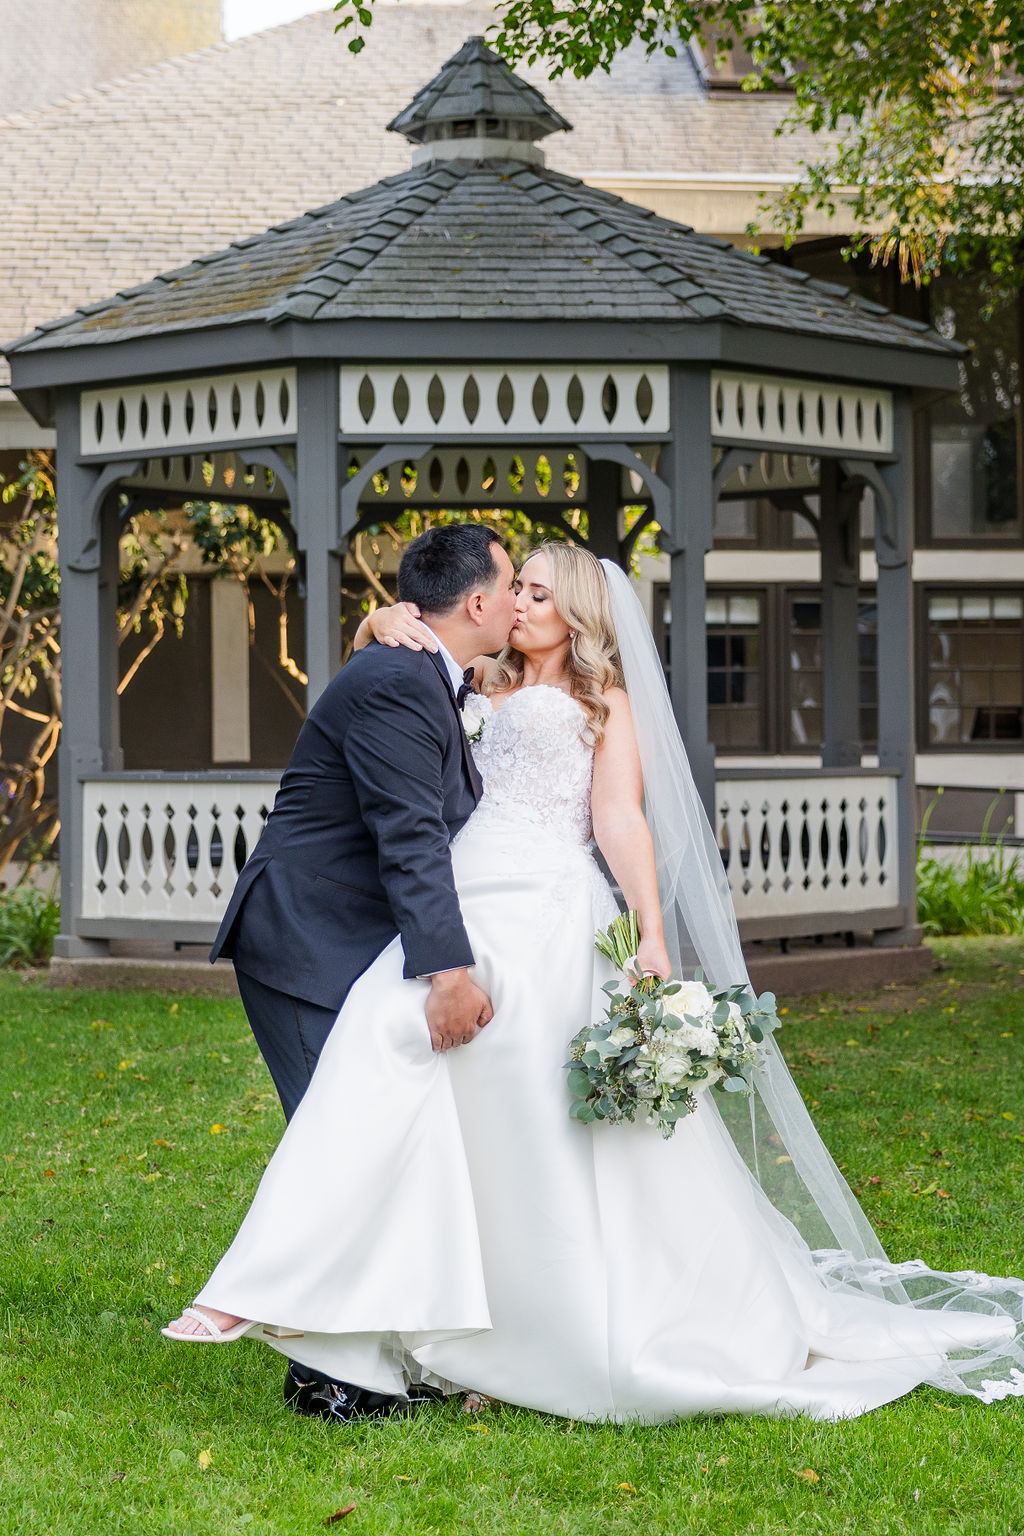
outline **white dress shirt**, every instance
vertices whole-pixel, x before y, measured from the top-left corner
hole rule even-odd
[[[437,640],[438,648],[438,653],[443,661],[450,680],[453,691],[457,698],[459,689],[462,685],[464,676],[464,669],[457,663],[441,640],[437,637],[435,632],[431,630]]]

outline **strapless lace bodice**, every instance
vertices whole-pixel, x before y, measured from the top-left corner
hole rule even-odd
[[[497,707],[486,697],[475,698],[468,707],[483,721],[482,733],[471,748],[484,785],[484,794],[471,821],[478,831],[486,824],[528,827],[584,845],[592,835],[590,802],[593,766],[593,749],[586,739],[586,715],[581,705],[559,689],[539,684],[501,698]]]

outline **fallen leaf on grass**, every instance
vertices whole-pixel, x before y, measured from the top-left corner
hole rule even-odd
[[[222,1134],[226,1129],[224,1125],[220,1123],[214,1123],[210,1128],[210,1134]]]
[[[813,1468],[804,1468],[799,1470],[793,1469],[793,1475],[798,1479],[809,1484],[817,1484],[820,1480],[820,1475]]]
[[[350,1503],[322,1520],[320,1525],[327,1527],[339,1522],[346,1517],[355,1511],[357,1507],[355,1503]]]
[[[636,1491],[634,1485],[627,1482],[623,1482],[616,1485],[617,1490],[632,1492]]]
[[[210,1448],[200,1451],[197,1459],[199,1467],[204,1472],[210,1469],[212,1462],[212,1453]]]

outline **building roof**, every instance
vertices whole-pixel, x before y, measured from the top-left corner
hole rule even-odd
[[[471,32],[483,32],[495,19],[489,3],[420,4],[406,0],[399,6],[378,3],[364,52],[354,57],[335,34],[331,12],[175,58],[27,113],[0,118],[0,183],[15,189],[0,225],[0,338],[19,336],[37,324],[188,262],[199,252],[217,249],[409,166],[408,146],[384,128]],[[810,139],[773,137],[786,104],[775,97],[719,98],[708,94],[689,55],[647,57],[634,47],[617,59],[609,75],[548,83],[539,67],[519,70],[575,128],[546,142],[548,164],[584,177],[697,171],[770,178],[794,170]]]
[[[430,127],[455,121],[482,117],[516,122],[525,126],[534,138],[570,128],[571,124],[553,109],[541,93],[509,68],[503,59],[487,47],[482,37],[470,37],[463,46],[416,95],[410,104],[390,122],[389,131],[400,132],[412,142],[423,142]]]
[[[402,320],[625,321],[631,324],[719,322],[948,355],[956,347],[919,323],[906,321],[834,284],[823,283],[668,220],[518,155],[524,147],[508,137],[492,148],[479,131],[488,120],[526,116],[530,133],[568,126],[535,89],[520,82],[506,63],[474,37],[459,50],[393,122],[408,138],[421,139],[428,123],[469,120],[473,135],[426,146],[432,155],[410,169],[114,296],[42,325],[8,348],[12,351],[70,348],[248,323]]]

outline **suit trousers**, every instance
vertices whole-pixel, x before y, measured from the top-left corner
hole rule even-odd
[[[276,990],[236,967],[236,976],[241,999],[256,1042],[271,1074],[287,1120],[291,1119],[310,1081],[319,1056],[338,1011]]]

